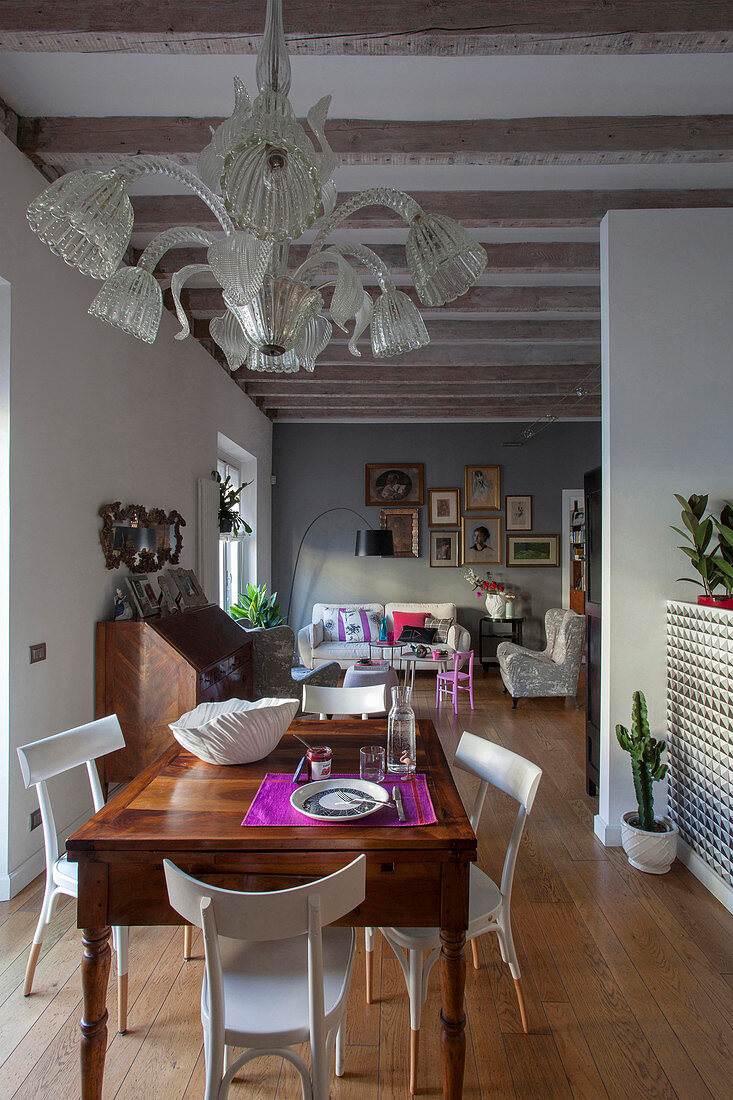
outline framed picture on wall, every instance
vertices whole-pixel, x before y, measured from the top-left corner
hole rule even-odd
[[[500,467],[496,465],[465,465],[465,483],[464,512],[469,513],[500,510],[501,506],[500,481]]]
[[[394,546],[394,557],[419,557],[419,510],[416,508],[404,509],[393,508],[380,511],[380,528],[392,531]]]
[[[365,464],[365,481],[366,485],[365,502],[367,506],[387,504],[420,505],[424,504],[424,467],[422,463],[394,463],[390,464]]]
[[[457,567],[460,563],[460,531],[456,529],[451,531],[443,530],[433,530],[429,531],[430,549],[430,558],[429,563],[431,567]]]
[[[154,589],[152,580],[145,574],[138,574],[124,578],[138,616],[142,619],[155,616],[161,612],[158,602],[158,597]]]
[[[502,560],[501,551],[501,518],[496,516],[464,516],[461,521],[462,529],[462,564],[500,564]]]
[[[532,527],[532,495],[507,495],[505,499],[505,518],[507,531],[530,531]]]
[[[534,535],[524,536],[507,534],[507,566],[538,567],[554,567],[559,565],[559,535]]]
[[[448,489],[428,489],[428,527],[457,527],[460,521],[460,501],[458,487]]]

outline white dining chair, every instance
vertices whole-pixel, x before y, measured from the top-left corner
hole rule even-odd
[[[215,887],[190,877],[167,859],[163,861],[170,904],[185,919],[203,930],[205,965],[201,1003],[206,1076],[204,1100],[226,1100],[233,1077],[242,1066],[258,1056],[273,1055],[291,1062],[300,1076],[303,1100],[329,1100],[329,1067],[335,1050],[336,1075],[344,1072],[345,1016],[355,953],[355,929],[326,927],[361,904],[365,896],[366,857],[362,854],[349,865],[325,878],[294,888],[279,891],[243,893]],[[291,1046],[310,1042],[312,1076],[304,1059]],[[227,1066],[227,1047],[248,1048]]]
[[[477,941],[484,933],[497,933],[502,958],[509,966],[515,985],[523,1031],[528,1032],[526,1012],[520,981],[520,972],[511,927],[511,895],[516,862],[523,830],[534,801],[542,773],[538,766],[513,752],[465,731],[457,748],[454,764],[481,779],[470,816],[471,825],[476,833],[489,785],[493,785],[516,800],[519,806],[504,860],[500,886],[474,864],[470,866],[469,919],[466,939],[471,942],[474,968],[480,969]],[[406,981],[409,995],[411,1032],[410,1055],[410,1092],[414,1094],[417,1087],[418,1045],[422,1008],[427,996],[429,976],[441,950],[439,930],[435,928],[380,928],[394,951]],[[371,946],[372,929],[367,929],[367,949]],[[367,951],[367,968],[371,967],[371,951]],[[371,991],[371,977],[367,973],[367,988]]]
[[[78,898],[78,864],[69,862],[66,854],[59,856],[58,835],[46,780],[85,763],[87,768],[95,812],[102,808],[105,802],[95,762],[96,758],[125,747],[124,737],[117,717],[113,715],[17,748],[25,788],[36,786],[43,827],[46,862],[46,882],[41,911],[27,963],[23,994],[29,997],[46,928],[51,920],[56,899],[61,894]],[[128,955],[129,931],[128,927],[116,927],[112,930],[117,959],[118,985],[118,1031],[123,1034],[127,1028]]]
[[[302,711],[311,714],[318,713],[321,720],[325,720],[328,715],[360,715],[365,720],[371,715],[383,715],[389,708],[387,704],[387,686],[382,684],[359,687],[326,687],[314,685],[305,685],[303,689]]]

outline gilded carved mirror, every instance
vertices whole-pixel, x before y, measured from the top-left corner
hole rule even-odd
[[[183,542],[181,530],[187,523],[176,510],[167,513],[161,509],[148,510],[139,505],[129,505],[123,508],[120,501],[101,506],[98,514],[104,519],[100,539],[106,562],[106,568],[113,569],[125,565],[134,573],[153,573],[159,571],[168,563],[178,564]]]

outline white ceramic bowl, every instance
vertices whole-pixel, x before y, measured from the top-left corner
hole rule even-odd
[[[176,741],[204,762],[220,765],[232,765],[249,763],[264,758],[275,748],[297,713],[300,704],[298,699],[262,698],[255,701],[232,699],[221,702],[202,703],[170,726]]]

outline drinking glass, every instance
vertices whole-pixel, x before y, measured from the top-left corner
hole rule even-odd
[[[378,783],[384,779],[385,773],[385,751],[382,746],[371,745],[360,748],[360,779]]]

